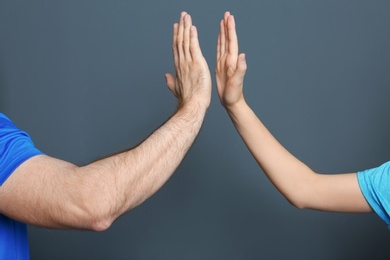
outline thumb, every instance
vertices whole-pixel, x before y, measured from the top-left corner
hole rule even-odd
[[[166,83],[168,87],[174,95],[176,95],[175,86],[175,81],[176,81],[174,76],[172,74],[168,73],[165,74]]]
[[[243,53],[239,55],[237,59],[237,67],[236,72],[237,76],[238,76],[243,80],[244,77],[246,73],[247,67],[245,54]]]

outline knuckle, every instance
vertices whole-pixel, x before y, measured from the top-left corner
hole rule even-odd
[[[226,66],[228,70],[236,70],[236,68],[235,64],[231,62],[227,62]]]
[[[231,67],[228,67],[227,72],[227,73],[230,78],[233,74],[234,76],[235,70],[235,69]]]

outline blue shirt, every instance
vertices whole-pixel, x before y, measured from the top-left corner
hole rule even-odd
[[[0,187],[18,166],[31,157],[42,153],[34,147],[29,135],[25,132],[20,130],[12,123],[8,117],[0,113]],[[29,259],[29,254],[27,230],[26,224],[21,223],[0,214],[0,259],[18,259],[22,260]]]
[[[358,181],[362,192],[365,198],[371,207],[386,223],[390,230],[390,161],[378,167],[360,172],[358,172]]]

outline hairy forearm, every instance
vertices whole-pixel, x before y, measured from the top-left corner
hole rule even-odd
[[[190,147],[197,135],[201,127],[205,113],[205,109],[195,104],[191,104],[182,107],[163,125],[138,146],[132,150],[106,158],[81,168],[78,170],[81,175],[89,176],[85,178],[95,178],[97,186],[91,187],[91,193],[99,196],[99,189],[104,190],[109,198],[104,201],[107,205],[103,206],[106,211],[107,217],[109,222],[125,212],[137,206],[157,191],[168,179],[176,169]]]

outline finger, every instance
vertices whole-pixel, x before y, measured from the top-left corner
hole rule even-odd
[[[227,29],[228,33],[228,48],[229,54],[236,56],[238,55],[238,41],[236,32],[234,16],[232,14],[228,19]]]
[[[178,25],[176,22],[173,26],[173,33],[172,46],[172,50],[174,59],[174,63],[175,69],[178,65],[178,58],[177,41]]]
[[[176,40],[176,46],[177,44],[179,62],[183,60],[184,58],[183,41],[184,23],[183,19],[186,13],[184,12],[181,13],[180,21],[178,26],[178,30]]]
[[[224,20],[227,21],[227,19],[230,15],[230,12],[228,11],[227,10],[224,14]]]
[[[165,74],[166,83],[168,87],[175,96],[176,96],[175,82],[175,78],[172,74],[166,73],[168,74]]]
[[[201,49],[199,44],[197,28],[193,25],[191,26],[190,35],[190,49],[191,55],[193,59],[196,59],[202,56],[202,54]]]
[[[184,23],[184,30],[183,41],[184,53],[186,58],[191,58],[190,47],[190,32],[192,25],[192,19],[190,15],[188,14],[187,14],[183,17]]]
[[[228,32],[227,28],[228,24],[228,19],[230,15],[230,12],[225,12],[224,17],[224,25],[225,41],[225,52],[228,52],[228,45],[229,43],[227,39],[228,39]]]
[[[224,24],[224,20],[221,20],[220,25],[220,56],[221,58],[224,54],[225,52],[225,46],[226,40]]]

